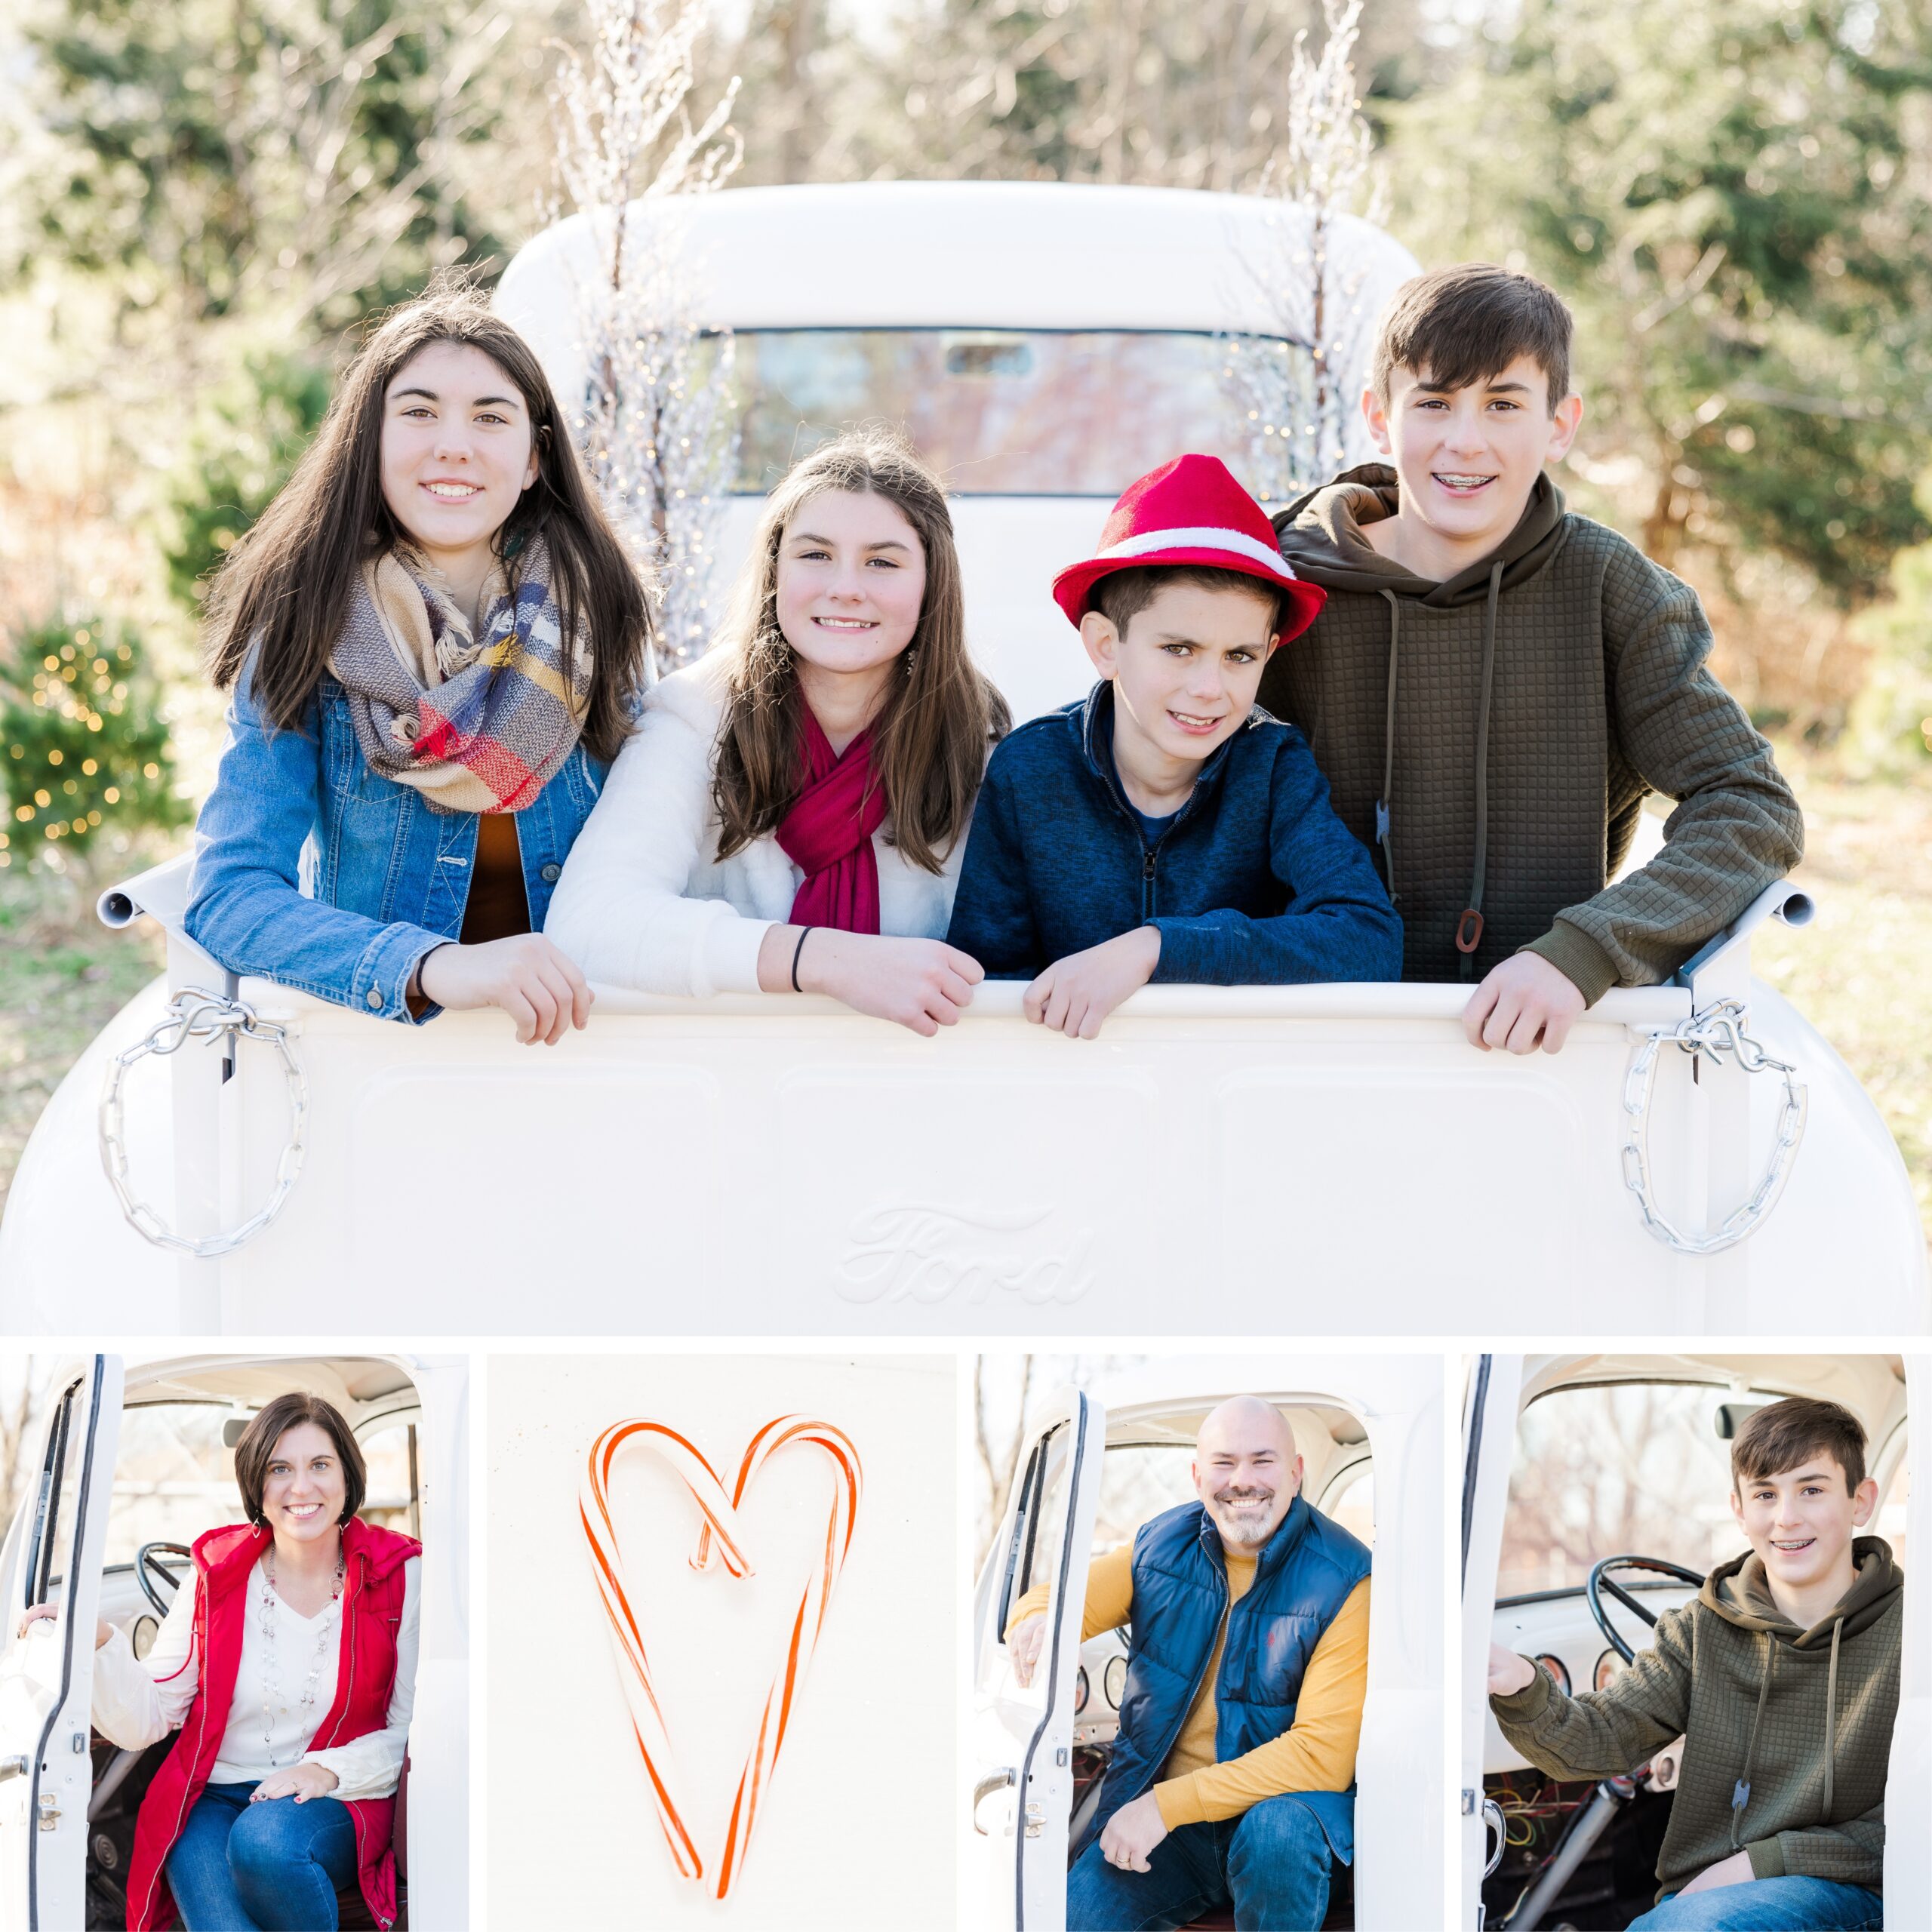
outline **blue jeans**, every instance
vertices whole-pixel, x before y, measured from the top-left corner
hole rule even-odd
[[[1263,1801],[1236,1819],[1178,1826],[1153,1849],[1149,1872],[1122,1872],[1105,1861],[1097,1838],[1078,1858],[1068,1875],[1067,1932],[1167,1932],[1231,1903],[1239,1932],[1316,1932],[1327,1912],[1331,1857],[1326,1836],[1313,1814],[1291,1793]]]
[[[334,1932],[338,1924],[336,1893],[356,1879],[357,1860],[353,1820],[345,1804],[332,1798],[312,1798],[299,1804],[290,1796],[251,1804],[254,1782],[206,1786],[165,1862],[166,1877],[186,1932]]]
[[[1808,1877],[1789,1876],[1752,1881],[1693,1894],[1671,1894],[1651,1911],[1631,1923],[1627,1932],[1875,1932],[1883,1925],[1882,1900],[1879,1893],[1863,1887]]]

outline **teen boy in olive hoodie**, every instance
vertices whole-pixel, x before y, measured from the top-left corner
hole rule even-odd
[[[1472,983],[1464,1030],[1478,1047],[1557,1051],[1574,1019],[1612,986],[1660,983],[1796,863],[1802,850],[1801,813],[1764,740],[1704,666],[1712,638],[1696,594],[1611,530],[1567,511],[1543,467],[1567,454],[1583,411],[1570,381],[1571,316],[1540,282],[1481,263],[1420,276],[1398,290],[1380,325],[1364,412],[1372,436],[1393,462],[1355,468],[1275,518],[1281,555],[1298,577],[1327,590],[1327,605],[1291,650],[1278,651],[1261,681],[1260,704],[1306,732],[1344,825],[1375,851],[1404,927],[1406,979]],[[1646,793],[1675,798],[1662,853],[1627,879],[1606,886],[1628,851]]]
[[[1603,1691],[1566,1697],[1538,1665],[1494,1646],[1489,1675],[1491,1708],[1510,1743],[1550,1776],[1568,1780],[1632,1772],[1681,1734],[1685,1739],[1681,1771],[1658,1860],[1659,1903],[1629,1932],[1814,1932],[1881,1926],[1885,1781],[1900,1686],[1903,1577],[1884,1540],[1852,1534],[1876,1507],[1876,1484],[1864,1475],[1864,1432],[1848,1411],[1831,1402],[1793,1398],[1759,1411],[1734,1441],[1732,1508],[1752,1550],[1711,1572],[1696,1600],[1659,1618],[1654,1644]]]

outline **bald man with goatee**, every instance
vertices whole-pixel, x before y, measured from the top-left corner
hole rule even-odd
[[[1163,1513],[1089,1567],[1081,1641],[1123,1623],[1131,1626],[1119,1732],[1097,1806],[1068,1877],[1067,1932],[1154,1932],[1231,1906],[1239,1932],[1316,1932],[1326,1914],[1333,1861],[1352,1862],[1354,1767],[1367,1684],[1370,1555],[1365,1546],[1302,1497],[1303,1462],[1287,1420],[1269,1403],[1246,1395],[1221,1403],[1201,1423],[1191,1472],[1198,1500]],[[1048,1588],[1041,1585],[1017,1600],[1006,1638],[1019,1681],[1029,1681],[1046,1637]]]

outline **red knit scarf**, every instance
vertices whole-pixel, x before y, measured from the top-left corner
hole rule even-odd
[[[836,754],[809,706],[801,702],[803,731],[801,777],[798,795],[774,835],[780,847],[805,875],[792,906],[791,923],[875,934],[881,930],[878,873],[872,837],[888,814],[888,801],[872,768],[870,728],[858,734],[841,755]]]

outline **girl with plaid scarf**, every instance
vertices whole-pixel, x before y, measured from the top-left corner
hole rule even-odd
[[[650,635],[644,589],[589,489],[535,354],[470,288],[448,281],[389,316],[353,359],[320,432],[284,491],[225,559],[209,597],[212,673],[232,698],[217,784],[200,817],[186,930],[227,971],[267,977],[381,1017],[420,1023],[447,1007],[503,1008],[524,1042],[555,1041],[587,1020],[592,995],[581,972],[542,931],[552,891],[634,717]]]
[[[729,620],[709,654],[657,685],[560,881],[546,930],[589,977],[602,983],[672,994],[817,992],[928,1036],[955,1023],[983,974],[976,960],[944,942],[961,854],[988,752],[1008,727],[1005,704],[967,653],[958,560],[942,486],[903,441],[869,429],[845,434],[796,463],[768,500]]]

